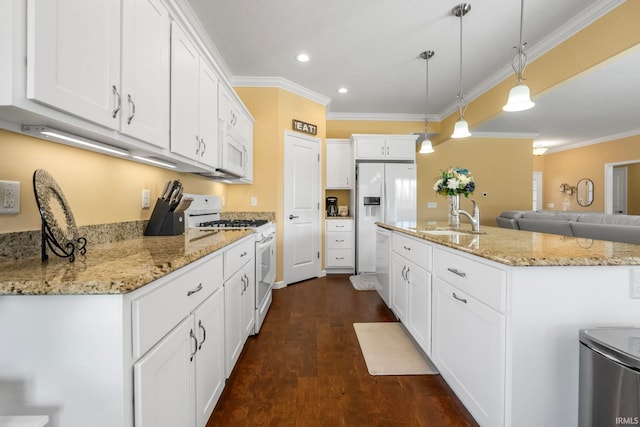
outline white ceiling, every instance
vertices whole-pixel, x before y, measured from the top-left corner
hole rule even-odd
[[[329,100],[328,118],[401,118],[423,120],[425,112],[425,60],[418,56],[423,50],[434,50],[436,55],[429,62],[429,115],[437,121],[453,113],[459,88],[460,20],[451,13],[457,1],[427,0],[236,0],[231,1],[187,0],[193,9],[224,61],[223,65],[233,81],[252,82],[268,77],[285,79]],[[536,140],[556,147],[596,140],[633,131],[639,128],[640,97],[627,96],[640,91],[640,48],[632,52],[536,97],[536,107],[530,111],[499,115],[471,130],[487,134],[508,133],[535,133]],[[471,10],[463,19],[463,89],[468,102],[513,73],[510,64],[519,33],[520,2],[516,0],[470,0]],[[526,0],[523,35],[530,61],[624,1],[619,0]],[[300,51],[309,54],[312,60],[304,65],[294,59]],[[336,93],[340,85],[349,88],[348,94]]]

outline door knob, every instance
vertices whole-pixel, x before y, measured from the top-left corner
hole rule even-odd
[[[292,220],[292,219],[299,218],[299,216],[289,215],[289,219]]]

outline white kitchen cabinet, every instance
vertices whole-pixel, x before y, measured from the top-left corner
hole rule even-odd
[[[27,97],[34,100],[113,129],[118,129],[123,99],[120,82],[121,46],[121,0],[58,0],[42,1],[30,0],[28,4],[27,45]]]
[[[416,155],[416,145],[417,135],[377,135],[355,134],[350,138],[354,145],[355,160],[404,160],[415,161]]]
[[[353,273],[355,266],[355,256],[354,219],[327,219],[325,222],[325,267],[328,274],[335,273]]]
[[[30,0],[28,12],[28,34],[27,97],[162,148],[169,148],[169,17],[166,9],[159,0],[89,0],[85,1],[69,0],[41,1]]]
[[[232,183],[251,183],[253,179],[253,121],[233,94],[232,90],[220,82],[218,97],[218,116],[220,129],[219,136],[219,144],[221,148],[221,157],[220,168],[222,172],[236,176],[228,181]]]
[[[225,370],[228,379],[239,357],[248,336],[253,332],[255,321],[255,275],[254,238],[250,236],[227,250],[224,255],[225,299]]]
[[[395,233],[392,237],[391,296],[391,308],[399,319],[406,327],[415,340],[427,355],[431,355],[431,275],[429,271],[431,267],[432,247],[425,242]]]
[[[343,139],[326,139],[326,183],[325,188],[330,189],[351,189],[354,183],[353,178],[354,163],[353,158],[353,149],[350,141]]]
[[[160,0],[124,0],[122,4],[122,112],[120,116],[120,132],[164,149],[169,149],[170,97],[170,22],[168,12]]]
[[[487,306],[477,299],[441,279],[437,276],[434,280],[433,305],[433,343],[432,358],[444,378],[481,426],[504,426],[505,382],[505,315]]]
[[[215,74],[201,57],[194,44],[175,22],[171,27],[171,140],[170,145],[171,151],[187,158],[201,162],[213,168],[218,165],[218,155],[217,151],[218,143],[217,101],[218,80]]]

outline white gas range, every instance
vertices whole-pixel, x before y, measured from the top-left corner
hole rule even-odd
[[[214,195],[184,194],[185,197],[189,197],[193,199],[190,206],[185,211],[185,223],[188,228],[203,230],[215,230],[252,229],[255,237],[255,323],[254,333],[258,333],[272,301],[272,292],[276,274],[276,229],[275,224],[263,219],[221,219],[220,213],[222,208],[219,197]]]

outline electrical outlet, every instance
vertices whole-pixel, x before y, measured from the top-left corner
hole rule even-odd
[[[427,202],[427,208],[437,208],[437,202]]]
[[[630,273],[630,298],[635,299],[640,299],[640,269],[632,269]]]
[[[149,208],[150,206],[150,190],[148,189],[142,189],[142,208],[145,209]]]
[[[20,182],[12,181],[0,181],[0,214],[16,214],[20,213]]]
[[[251,197],[250,204],[251,202],[251,206],[257,206],[257,197],[253,196],[255,197]]]

